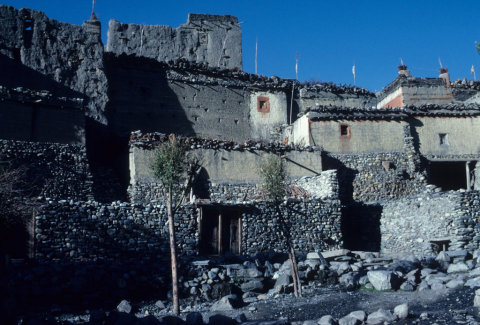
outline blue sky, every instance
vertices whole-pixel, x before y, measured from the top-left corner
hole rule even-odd
[[[438,77],[439,56],[443,65],[448,67],[452,79],[473,79],[470,70],[473,63],[480,77],[480,56],[475,50],[475,41],[480,41],[480,30],[478,20],[480,0],[450,1],[439,0],[433,1],[322,1],[297,0],[217,1],[210,0],[180,1],[141,0],[131,1],[98,0],[94,8],[102,23],[102,39],[106,43],[108,20],[113,19],[126,23],[168,25],[176,27],[186,22],[189,13],[229,14],[237,16],[242,25],[244,70],[253,73],[255,69],[255,43],[258,36],[258,72],[262,75],[295,78],[295,53],[299,54],[299,80],[318,79],[343,84],[353,84],[352,64],[356,61],[357,85],[379,91],[396,77],[401,58],[415,77]],[[18,9],[24,7],[44,11],[49,18],[74,24],[80,24],[90,16],[92,2],[88,0],[4,0],[3,4],[12,5]]]

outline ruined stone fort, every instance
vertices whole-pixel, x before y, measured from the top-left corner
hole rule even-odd
[[[32,257],[45,262],[122,264],[124,269],[142,274],[129,285],[155,285],[159,272],[169,270],[168,229],[163,189],[148,170],[148,158],[152,149],[173,133],[184,138],[191,150],[202,156],[202,170],[190,201],[184,204],[176,217],[178,253],[185,262],[200,256],[232,254],[251,256],[267,251],[286,252],[288,238],[299,254],[343,248],[379,252],[411,252],[422,254],[444,248],[472,250],[479,249],[480,177],[480,81],[450,81],[448,72],[436,78],[419,78],[402,69],[397,77],[377,95],[365,89],[331,83],[307,84],[273,76],[269,78],[244,72],[242,68],[241,28],[236,17],[198,14],[190,14],[186,23],[177,28],[128,24],[111,20],[108,27],[108,43],[102,44],[100,21],[85,21],[81,26],[55,21],[39,11],[0,5],[0,150],[10,162],[29,165],[28,178],[40,180],[42,208],[32,217],[31,227],[13,244],[16,258]],[[277,152],[286,158],[291,179],[290,194],[277,210],[264,201],[256,166],[264,155]]]

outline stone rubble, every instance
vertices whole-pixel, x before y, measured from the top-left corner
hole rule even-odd
[[[418,258],[410,254],[396,254],[377,257],[367,252],[352,252],[345,249],[334,252],[322,252],[321,256],[326,256],[326,265],[322,263],[318,252],[301,256],[298,264],[300,280],[305,291],[317,286],[328,286],[339,284],[352,291],[361,288],[382,291],[402,290],[402,285],[408,283],[417,291],[433,290],[438,291],[456,290],[456,286],[448,286],[452,281],[465,286],[475,288],[475,298],[472,304],[478,308],[480,300],[480,279],[477,261],[480,251],[475,251],[475,256],[464,251],[445,251],[451,257],[462,257],[462,260],[447,262],[436,260],[436,255],[426,256]],[[257,304],[264,300],[272,300],[293,294],[290,264],[288,260],[283,263],[277,262],[285,258],[278,254],[268,255],[257,255],[255,259],[248,259],[241,263],[240,257],[229,263],[223,258],[193,263],[188,270],[189,280],[182,276],[184,288],[197,288],[187,300],[196,301],[194,305],[180,307],[187,318],[186,324],[203,324],[202,318],[209,317],[210,321],[236,324],[237,321],[229,317],[211,313],[231,311],[247,305],[250,312],[255,312]],[[318,319],[299,322],[290,322],[286,319],[268,322],[270,324],[377,324],[392,323],[412,317],[408,304],[404,303],[391,310],[381,308],[374,312],[368,313],[362,310],[353,311],[338,320],[328,314]],[[104,311],[91,312],[90,319],[105,320],[105,324],[112,324],[120,319],[128,320],[132,322],[146,322],[145,316],[158,318],[160,324],[169,324],[173,322],[184,323],[181,319],[166,315],[173,309],[170,301],[159,301],[152,306],[145,306],[136,311],[136,315],[130,314],[132,308],[129,302],[124,300],[118,306],[118,311],[111,311],[107,317]],[[467,263],[473,268],[448,274],[447,270],[453,266]],[[262,283],[262,288],[242,286],[251,282]],[[429,315],[425,313],[414,316],[421,319],[428,319]],[[457,314],[457,319],[466,319],[462,314]],[[246,324],[268,324],[259,322],[246,322]],[[42,274],[46,270],[36,269],[37,274]],[[247,321],[243,316],[237,320]],[[240,289],[242,294],[233,294]],[[362,260],[361,255],[368,258]],[[205,314],[206,309],[210,310]]]

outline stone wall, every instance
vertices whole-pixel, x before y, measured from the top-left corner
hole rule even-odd
[[[480,213],[479,192],[475,191],[441,192],[430,184],[425,191],[418,195],[384,203],[381,219],[381,250],[385,252],[406,252],[410,251],[419,254],[429,253],[433,250],[443,249],[443,243],[449,244],[449,250],[465,249],[472,251],[478,249],[480,238],[477,224]]]
[[[375,94],[368,91],[368,90],[359,88],[351,89],[351,91],[344,91],[348,89],[332,89],[326,85],[318,85],[303,88],[299,91],[299,95],[301,104],[301,111],[304,111],[309,108],[314,108],[319,105],[323,105],[328,106],[328,105],[360,108],[369,108],[376,107],[377,103],[376,102]]]
[[[403,131],[404,137],[402,151],[383,152],[359,154],[343,154],[325,153],[323,163],[324,169],[338,169],[339,191],[340,197],[344,203],[355,201],[364,202],[379,201],[388,200],[416,193],[426,184],[426,174],[420,170],[420,158],[414,147],[414,140],[411,136],[409,125],[403,125]]]
[[[190,61],[206,63],[211,67],[234,68],[242,70],[242,56],[241,27],[236,17],[224,15],[189,14],[187,23],[175,29],[170,26],[123,24],[111,19],[109,25],[107,51],[117,54],[133,54],[165,62],[176,60],[182,58]]]
[[[87,115],[97,122],[106,124],[105,107],[108,100],[107,93],[107,80],[104,72],[103,57],[104,50],[100,35],[100,21],[87,21],[81,26],[60,22],[47,18],[43,12],[25,8],[18,10],[10,6],[0,5],[0,71],[0,85],[12,88],[21,87],[33,89],[48,89],[55,97],[81,98],[85,100],[84,105],[88,106]]]
[[[407,105],[420,105],[428,103],[437,104],[447,104],[455,102],[451,89],[447,85],[445,79],[441,78],[418,78],[411,76],[399,75],[396,79],[384,88],[381,92],[377,94],[377,108],[394,107],[401,107]]]
[[[33,196],[41,195],[47,198],[60,198],[66,200],[84,200],[93,199],[91,174],[86,154],[86,150],[84,146],[53,143],[41,143],[5,140],[0,140],[0,158],[12,168],[16,166],[27,166],[28,168],[25,181],[34,187]]]
[[[44,295],[48,298],[63,297],[68,300],[76,295],[86,299],[101,299],[102,295],[115,294],[125,295],[128,290],[151,290],[168,285],[170,254],[168,238],[168,226],[165,205],[160,202],[156,204],[141,205],[115,202],[110,205],[103,205],[93,201],[82,201],[50,200],[44,204],[36,215],[35,246],[36,258],[28,265],[20,263],[16,268],[16,287],[25,298]],[[242,222],[242,255],[249,256],[273,249],[277,252],[287,253],[287,240],[289,240],[297,252],[303,254],[313,250],[328,250],[342,247],[343,243],[340,228],[340,202],[334,198],[325,200],[304,199],[286,201],[277,208],[263,202],[247,205],[230,205],[229,209],[240,209]],[[199,256],[199,209],[192,205],[183,205],[176,214],[175,221],[180,268],[186,263]],[[206,205],[211,208],[216,206]]]
[[[287,204],[283,204],[278,208],[271,206],[267,203],[260,203],[254,211],[242,215],[242,226],[244,250],[247,255],[253,255],[257,252],[273,249],[279,252],[288,253],[288,240],[296,251],[303,254],[313,251],[326,251],[343,247],[343,240],[341,230],[341,216],[340,201],[334,199],[326,200],[293,200]]]

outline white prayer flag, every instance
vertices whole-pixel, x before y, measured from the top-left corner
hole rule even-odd
[[[355,76],[355,65],[353,65],[352,72]]]
[[[472,65],[471,70],[471,74],[474,74],[475,73],[474,66],[475,65]]]

